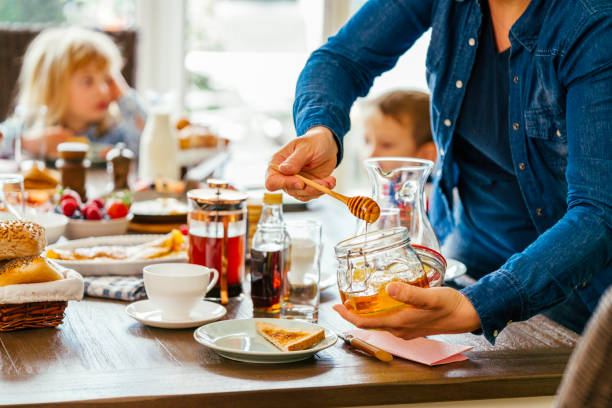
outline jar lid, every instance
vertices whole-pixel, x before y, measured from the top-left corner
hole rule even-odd
[[[338,258],[344,257],[363,256],[363,254],[371,254],[377,252],[404,246],[410,251],[414,253],[414,250],[408,244],[410,241],[408,229],[404,227],[394,227],[375,231],[353,237],[340,242],[334,247],[335,253]]]
[[[106,161],[112,161],[119,158],[120,159],[132,160],[134,157],[134,152],[128,148],[125,143],[120,142],[115,145],[106,155]]]
[[[206,188],[202,189],[189,190],[186,197],[200,205],[226,205],[230,206],[242,203],[246,201],[247,195],[238,191],[221,188],[214,189],[210,188]]]
[[[88,152],[90,146],[86,143],[76,142],[64,142],[57,145],[57,151],[60,152]]]

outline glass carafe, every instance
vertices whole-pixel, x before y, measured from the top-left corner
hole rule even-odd
[[[189,247],[188,254],[190,263],[198,264],[215,269],[219,272],[219,278],[215,287],[208,293],[209,297],[226,304],[229,297],[241,296],[242,290],[242,284],[244,276],[246,239],[246,194],[227,189],[228,183],[220,180],[208,180],[208,189],[202,189],[190,190],[187,194],[189,201]]]
[[[381,208],[381,216],[374,225],[369,225],[366,229],[370,231],[397,226],[402,226],[408,229],[408,233],[412,244],[425,246],[439,252],[439,243],[427,216],[426,211],[426,200],[424,189],[428,177],[434,165],[432,161],[414,158],[388,157],[366,159],[364,163],[372,184],[372,196]],[[358,234],[366,232],[365,222],[361,221],[358,227]]]

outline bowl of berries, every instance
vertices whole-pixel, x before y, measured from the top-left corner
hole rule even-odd
[[[68,239],[76,239],[99,236],[122,235],[126,233],[131,217],[130,208],[132,200],[131,193],[127,192],[123,193],[113,193],[107,197],[91,199],[83,203],[78,193],[69,189],[62,189],[59,194],[59,198],[56,211],[64,215],[69,218],[66,228],[65,234]]]

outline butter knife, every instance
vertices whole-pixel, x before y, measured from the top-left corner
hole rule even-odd
[[[337,333],[339,337],[343,339],[345,343],[374,357],[384,362],[389,362],[393,360],[393,356],[389,353],[375,346],[353,336],[349,334]]]

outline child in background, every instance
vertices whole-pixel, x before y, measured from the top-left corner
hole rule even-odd
[[[365,118],[365,139],[370,150],[369,157],[411,157],[430,160],[435,162],[437,153],[432,137],[429,110],[429,96],[425,93],[417,91],[397,90],[386,93],[372,101],[371,106]]]
[[[369,158],[383,157],[399,157],[425,159],[430,160],[435,163],[437,155],[437,150],[433,140],[430,124],[429,105],[429,95],[423,92],[407,90],[396,90],[385,93],[372,101],[366,115],[364,124],[366,145],[369,149]],[[402,203],[396,201],[399,219],[402,225],[410,225],[411,214]],[[403,186],[391,184],[385,187],[397,190]],[[428,182],[425,188],[425,194],[428,198],[430,186]],[[386,228],[394,225],[385,225],[383,220],[378,228]],[[427,198],[426,205],[427,210],[429,202]]]
[[[110,37],[100,32],[82,28],[53,28],[42,31],[30,44],[25,54],[18,82],[17,105],[26,106],[46,106],[46,111],[38,120],[41,130],[39,137],[22,137],[22,150],[37,155],[56,156],[57,144],[85,138],[94,145],[92,150],[100,150],[120,142],[126,143],[134,152],[138,151],[140,134],[144,126],[146,114],[134,90],[130,89],[120,73],[123,63],[119,49]],[[13,157],[15,140],[20,134],[20,121],[10,118],[2,124],[3,138],[0,142],[0,155]]]

